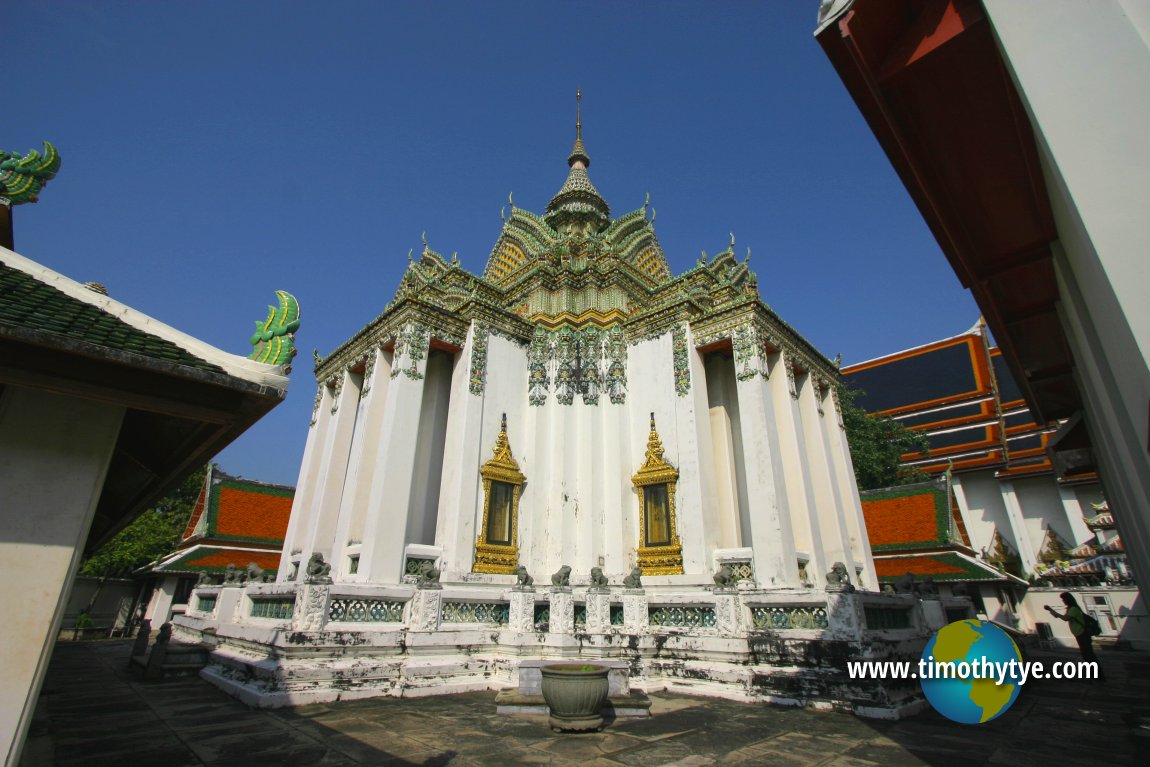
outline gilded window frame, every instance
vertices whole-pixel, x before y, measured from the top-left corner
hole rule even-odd
[[[518,520],[519,500],[525,479],[510,448],[506,430],[506,416],[503,415],[501,429],[493,449],[493,457],[480,467],[480,474],[483,482],[484,500],[481,524],[476,539],[472,572],[494,574],[514,574],[518,565]],[[502,482],[512,486],[510,530],[511,540],[510,545],[492,544],[487,542],[487,535],[493,482]]]
[[[675,497],[679,473],[676,468],[664,460],[664,450],[655,425],[653,412],[650,421],[650,433],[644,462],[632,478],[639,504],[639,538],[637,550],[637,563],[644,575],[684,574],[681,540],[678,533]],[[670,544],[659,546],[646,546],[647,536],[646,523],[647,515],[645,487],[660,484],[666,484],[670,534]]]

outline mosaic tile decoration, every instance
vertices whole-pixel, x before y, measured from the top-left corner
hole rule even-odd
[[[733,560],[731,561],[724,561],[719,564],[729,566],[732,573],[732,577],[737,581],[746,580],[754,580],[753,569],[750,560]]]
[[[774,606],[770,607],[760,606],[751,608],[752,624],[755,628],[764,629],[824,629],[828,627],[828,620],[826,610],[820,607],[788,606]]]
[[[506,625],[509,620],[509,605],[505,603],[444,602],[441,609],[441,622],[457,624],[462,623],[481,623],[501,625]]]
[[[333,598],[329,606],[328,617],[330,621],[355,622],[385,622],[398,623],[403,621],[404,601],[390,600]]]
[[[250,613],[250,617],[282,620],[291,619],[295,603],[295,597],[286,598],[253,599]]]
[[[653,626],[700,628],[713,628],[717,625],[715,612],[713,607],[687,606],[651,606],[648,612],[649,624]]]

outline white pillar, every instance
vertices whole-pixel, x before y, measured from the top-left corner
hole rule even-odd
[[[1094,535],[1090,530],[1085,521],[1081,503],[1073,487],[1059,485],[1058,490],[1067,521],[1071,531],[1073,540],[1069,541],[1071,548],[1093,539]]]
[[[854,583],[857,564],[849,543],[838,485],[832,472],[832,459],[827,447],[821,424],[823,415],[816,382],[811,374],[807,373],[796,381],[799,396],[797,401],[806,459],[806,468],[814,498],[813,514],[817,518],[821,542],[815,547],[823,555],[825,563],[844,562]],[[817,574],[824,575],[828,569]]]
[[[0,669],[4,683],[0,688],[0,752],[6,765],[15,767],[32,716],[117,439],[125,409],[17,386],[0,389],[0,500],[6,513],[0,516],[0,564],[5,585],[0,591]]]
[[[1027,532],[1019,500],[1011,480],[1000,480],[1000,487],[1014,546],[1021,559],[1023,574],[1033,573],[1037,562],[1037,556],[1033,545]]]
[[[786,392],[786,379],[778,370],[772,379],[753,378],[737,382],[739,410],[743,440],[743,463],[751,529],[743,538],[752,546],[756,579],[763,586],[799,586],[798,566],[790,514],[795,513],[795,504],[786,480],[783,456],[788,450],[793,451],[793,422],[789,426],[778,418],[777,389],[781,386],[789,409],[789,396]],[[790,440],[782,439],[789,428]]]
[[[301,561],[305,563],[313,553],[321,553],[330,564],[332,558],[336,527],[354,432],[358,407],[361,377],[343,370],[337,379],[320,453],[317,457],[317,474],[310,506],[305,509],[306,526],[300,529],[295,548],[302,548]]]
[[[485,393],[472,394],[470,390],[471,362],[477,324],[473,322],[462,353],[457,355],[452,372],[451,389],[435,542],[443,550],[441,568],[444,580],[455,580],[471,570],[477,533],[474,510],[481,507],[481,483],[479,468],[488,457],[483,455],[485,448],[481,443]],[[522,520],[523,508],[521,499],[520,512]],[[476,360],[486,365],[486,360]]]
[[[832,389],[824,395],[822,427],[841,502],[851,549],[857,567],[861,565],[866,576],[862,585],[868,590],[878,590],[879,586],[855,475],[838,398]]]
[[[360,582],[366,578],[361,569],[355,574],[349,574],[349,556],[357,554],[361,549],[370,484],[380,444],[380,436],[391,366],[383,351],[377,347],[372,347],[370,359],[365,368],[345,477],[341,496],[332,555],[332,573],[338,581]]]
[[[168,575],[162,578],[156,585],[145,614],[145,618],[151,621],[152,625],[157,628],[171,619],[171,609],[180,577]]]
[[[277,582],[285,582],[292,573],[292,561],[295,557],[294,552],[302,551],[306,531],[310,526],[310,516],[317,485],[320,481],[320,466],[322,447],[325,442],[331,419],[332,389],[325,382],[320,382],[317,387],[313,411],[295,491],[283,548],[277,574]]]
[[[408,513],[412,498],[412,482],[416,458],[414,443],[419,428],[426,368],[427,336],[411,331],[402,358],[393,359],[392,379],[387,391],[383,422],[380,431],[380,449],[372,475],[359,568],[371,583],[398,583],[402,578],[407,529]],[[421,341],[422,351],[413,355],[411,345]]]

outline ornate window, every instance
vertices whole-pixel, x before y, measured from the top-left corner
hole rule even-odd
[[[632,479],[638,495],[640,506],[640,531],[637,563],[645,575],[683,574],[682,546],[676,529],[675,492],[679,472],[663,459],[664,451],[656,427],[653,412],[650,421],[650,434],[644,463]]]
[[[506,414],[501,420],[501,429],[493,450],[493,457],[480,468],[484,489],[483,519],[476,543],[473,572],[511,574],[515,572],[518,562],[517,529],[518,503],[522,485],[525,480],[509,446],[506,429]]]

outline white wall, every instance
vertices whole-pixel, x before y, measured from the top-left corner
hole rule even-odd
[[[1076,363],[1076,376],[1086,398],[1086,419],[1099,461],[1102,478],[1136,573],[1150,574],[1150,453],[1147,448],[1150,419],[1150,303],[1144,299],[1150,275],[1146,254],[1150,249],[1150,220],[1144,208],[1150,196],[1150,141],[1150,98],[1150,5],[1143,0],[1083,4],[1074,0],[984,0],[984,5],[1034,128],[1059,239],[1054,255],[1062,318]]]
[[[0,390],[0,497],[5,512],[0,517],[0,572],[5,587],[0,591],[0,676],[0,749],[5,765],[16,765],[20,744],[27,729],[60,625],[124,414],[124,409],[9,385]]]

